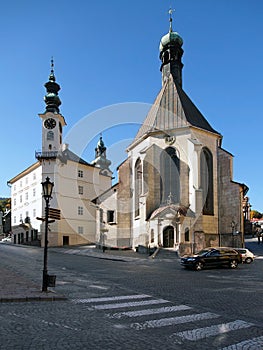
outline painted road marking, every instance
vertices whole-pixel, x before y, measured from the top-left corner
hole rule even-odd
[[[141,295],[129,295],[123,296],[105,297],[96,298],[78,299],[73,299],[72,302],[77,303],[91,303],[104,302],[113,301],[124,300],[137,299],[146,298],[150,298],[150,296],[148,295],[143,294]]]
[[[256,350],[263,349],[263,336],[259,336],[261,337],[258,337],[243,341],[239,343],[228,346],[221,349],[222,350]]]
[[[152,309],[148,309],[132,311],[123,312],[117,313],[111,315],[107,315],[111,318],[115,318],[119,319],[125,317],[136,317],[140,316],[151,315],[155,314],[172,312],[188,310],[192,308],[191,307],[184,305],[180,305],[178,306],[164,307]]]
[[[129,326],[137,330],[142,330],[152,328],[157,328],[169,326],[174,325],[191,322],[210,319],[220,317],[218,314],[207,312],[208,313],[193,314],[184,316],[180,316],[176,317],[159,319],[155,320],[151,320],[141,323],[133,323]]]
[[[119,308],[123,308],[140,306],[151,305],[165,303],[169,303],[169,301],[162,299],[158,299],[154,300],[151,300],[136,302],[118,303],[116,304],[108,304],[94,305],[93,308],[99,310],[115,309]]]
[[[232,322],[219,324],[207,327],[194,329],[176,333],[174,333],[174,336],[178,336],[184,339],[184,340],[195,341],[202,339],[207,338],[211,336],[220,335],[228,332],[237,330],[250,327],[254,325],[241,320],[237,320]]]

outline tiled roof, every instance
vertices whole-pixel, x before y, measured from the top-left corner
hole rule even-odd
[[[95,166],[87,162],[83,159],[78,156],[74,153],[68,149],[67,149],[62,152],[62,157],[65,157],[66,160],[68,160],[82,164],[87,165],[94,167]]]
[[[166,131],[187,126],[192,126],[220,135],[215,129],[213,129],[209,123],[190,99],[177,82],[173,78],[171,74],[160,91],[145,120],[137,134],[134,141],[136,141],[149,132],[151,132],[159,130]]]

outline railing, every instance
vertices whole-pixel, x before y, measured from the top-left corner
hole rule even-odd
[[[35,158],[39,160],[42,159],[52,159],[57,158],[58,154],[58,151],[53,151],[37,152],[36,150],[35,154]]]

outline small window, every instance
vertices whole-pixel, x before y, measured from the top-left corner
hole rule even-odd
[[[83,195],[84,192],[83,187],[84,186],[78,186],[78,193],[81,195]]]
[[[36,195],[36,189],[34,187],[33,192],[33,197],[37,196]]]
[[[115,221],[115,217],[114,213],[115,214],[113,210],[108,210],[107,213],[107,222],[110,223],[114,223]]]
[[[83,208],[84,207],[80,206],[78,208],[78,215],[83,215]]]
[[[151,229],[151,243],[154,243],[154,229]]]
[[[25,195],[25,200],[28,200],[28,192],[26,192]]]
[[[36,209],[33,209],[33,216],[35,219],[36,215]]]
[[[36,175],[37,174],[33,173],[33,180],[36,180]]]
[[[81,226],[79,226],[78,229],[78,234],[81,234],[81,236],[84,232],[84,228]]]
[[[20,203],[22,203],[22,195],[20,195]]]
[[[16,206],[16,198],[14,198],[14,206]]]
[[[83,170],[78,170],[78,176],[79,178],[83,178]]]
[[[14,224],[16,224],[16,216],[14,216]]]
[[[103,209],[101,209],[99,210],[100,218],[100,223],[103,223]]]

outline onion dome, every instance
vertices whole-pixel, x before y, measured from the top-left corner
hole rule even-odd
[[[168,33],[161,38],[160,45],[159,47],[160,51],[163,51],[166,46],[170,44],[175,43],[179,44],[181,47],[183,44],[183,40],[178,33],[173,31],[169,31]]]

